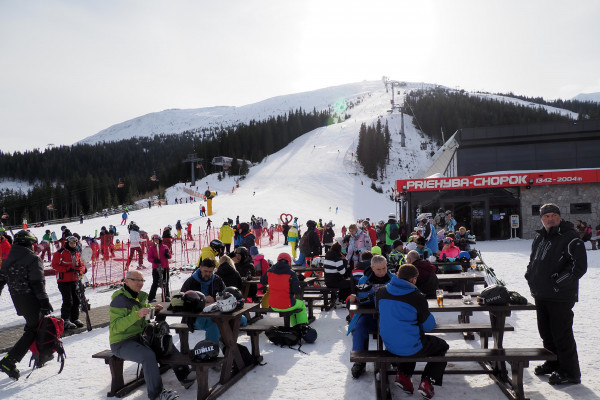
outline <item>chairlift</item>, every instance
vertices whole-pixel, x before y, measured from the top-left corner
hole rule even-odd
[[[153,174],[150,178],[150,180],[154,182],[158,182],[159,180],[155,172],[155,170]]]
[[[122,179],[120,178],[119,177],[119,181],[117,185],[118,188],[123,188],[125,185]]]
[[[48,210],[52,211],[54,210],[54,206],[53,204],[49,204],[46,206]]]
[[[2,213],[1,219],[8,219],[9,217],[10,216],[6,213],[4,213],[3,215]]]

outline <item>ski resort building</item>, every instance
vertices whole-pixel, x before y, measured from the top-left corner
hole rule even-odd
[[[481,240],[507,239],[511,237],[532,238],[540,226],[539,209],[544,203],[553,202],[559,205],[562,217],[574,223],[578,218],[594,227],[600,222],[600,120],[589,120],[463,129],[457,131],[438,152],[431,167],[418,179],[397,180],[398,201],[401,205],[401,214],[412,227],[418,213],[427,212],[435,213],[440,208],[452,211],[458,227],[463,225]]]

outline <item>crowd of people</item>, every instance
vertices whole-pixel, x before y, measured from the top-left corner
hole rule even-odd
[[[234,291],[238,300],[260,302],[276,311],[298,311],[291,316],[291,326],[309,332],[306,304],[300,299],[300,281],[306,277],[293,271],[292,266],[322,266],[325,286],[338,289],[340,303],[372,304],[379,309],[379,324],[371,314],[348,315],[348,334],[352,334],[352,351],[368,349],[369,334],[378,329],[387,350],[400,356],[415,355],[443,355],[449,348],[442,338],[424,334],[435,327],[435,320],[427,307],[427,298],[434,298],[439,285],[437,273],[461,273],[462,265],[452,263],[463,256],[468,256],[475,239],[464,226],[457,226],[451,212],[441,209],[434,215],[420,213],[415,222],[415,228],[409,233],[392,212],[386,220],[373,223],[367,218],[342,227],[340,236],[336,235],[333,222],[307,220],[304,227],[296,218],[282,220],[282,231],[292,251],[281,252],[273,264],[260,253],[258,239],[267,224],[265,220],[252,216],[250,222],[228,219],[220,227],[218,237],[201,249],[194,271],[181,287],[180,294],[195,292],[205,306],[215,303],[225,291]],[[547,204],[539,210],[543,226],[534,240],[526,277],[536,302],[539,332],[545,347],[558,355],[558,360],[535,367],[536,375],[550,374],[550,384],[580,383],[580,375],[575,342],[572,330],[573,314],[571,310],[577,299],[578,281],[587,269],[583,235],[589,235],[588,225],[578,220],[576,227],[561,219],[559,206]],[[113,351],[118,357],[143,363],[150,398],[173,399],[177,393],[163,388],[160,376],[155,370],[156,356],[141,348],[136,336],[146,324],[144,318],[160,292],[163,301],[171,301],[169,282],[169,260],[172,256],[172,241],[183,237],[183,226],[178,219],[174,237],[169,226],[148,238],[135,222],[129,221],[129,253],[127,268],[136,259],[139,266],[127,270],[123,287],[113,294],[111,303],[110,344]],[[7,282],[15,307],[26,320],[24,335],[0,362],[0,368],[15,380],[21,375],[15,366],[24,356],[35,336],[35,330],[41,317],[53,311],[45,289],[42,258],[49,252],[46,248],[36,250],[38,239],[28,231],[22,230],[12,238],[0,229],[0,245],[2,265],[0,272],[0,293]],[[58,287],[62,297],[61,315],[66,330],[84,326],[79,319],[80,301],[75,284],[87,270],[81,256],[81,238],[64,227],[50,264],[56,273]],[[429,399],[434,396],[433,385],[441,385],[446,363],[427,363],[417,389],[422,396]],[[83,237],[98,257],[110,257],[116,229],[102,227],[99,238]],[[400,363],[394,383],[410,395],[415,391],[411,379],[415,363]],[[196,318],[188,322],[191,328],[206,331],[206,338],[219,344],[219,328],[208,318]],[[141,291],[145,279],[142,273],[144,253],[152,266],[152,283],[147,294]],[[246,299],[240,299],[243,280],[260,278],[259,286],[251,285]],[[365,372],[365,363],[356,362],[350,367],[353,378],[358,379]],[[189,368],[177,367],[175,371],[179,380],[187,387]],[[552,243],[553,257],[548,258],[545,250],[547,242]],[[439,271],[434,261],[447,261]],[[46,231],[43,241],[51,241],[50,231]],[[191,224],[188,222],[187,235],[191,235]]]

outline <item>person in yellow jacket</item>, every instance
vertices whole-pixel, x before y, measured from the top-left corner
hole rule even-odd
[[[297,259],[296,252],[296,247],[298,246],[299,238],[298,228],[295,224],[289,229],[288,234],[288,241],[291,247],[291,248],[293,259]]]
[[[225,247],[225,250],[227,254],[229,254],[231,250],[230,248],[233,241],[234,233],[234,231],[227,221],[226,222],[225,221],[220,229],[219,238]]]
[[[224,253],[225,246],[219,239],[215,239],[210,242],[209,246],[203,247],[201,250],[200,256],[197,263],[197,268],[199,268],[201,264],[204,259],[211,259],[216,262]]]

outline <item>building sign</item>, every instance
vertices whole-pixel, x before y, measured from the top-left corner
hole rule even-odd
[[[519,219],[519,215],[518,215],[515,214],[510,216],[510,221],[511,227],[512,229],[516,229],[519,228],[520,223]]]
[[[592,169],[588,170],[548,171],[540,171],[517,173],[453,177],[415,179],[397,180],[397,192],[403,192],[447,190],[468,189],[476,189],[506,187],[543,185],[560,184],[581,183],[600,182],[600,169]]]

